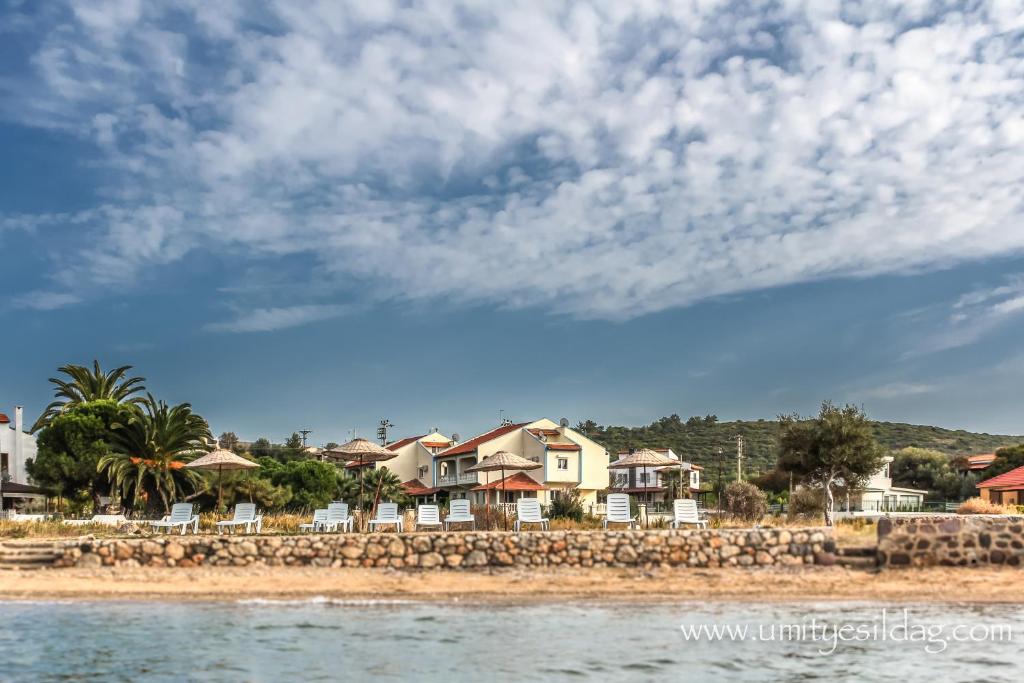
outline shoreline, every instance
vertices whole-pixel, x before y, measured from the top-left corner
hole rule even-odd
[[[0,603],[25,600],[235,602],[245,600],[311,600],[315,598],[347,601],[515,604],[588,600],[611,603],[719,602],[780,603],[834,602],[1024,604],[1019,588],[1023,573],[1017,568],[936,568],[869,571],[830,567],[683,570],[600,568],[578,569],[502,569],[468,572],[435,571],[429,572],[301,567],[246,567],[242,568],[134,568],[54,569],[0,572]]]

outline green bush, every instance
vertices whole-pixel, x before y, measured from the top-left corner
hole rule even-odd
[[[767,512],[767,497],[763,491],[749,482],[732,482],[724,490],[724,509],[732,516],[748,522],[758,522]]]
[[[574,489],[566,492],[563,492],[551,502],[549,510],[549,516],[553,519],[570,519],[577,522],[582,522],[584,515],[584,510],[582,500],[578,491]]]
[[[789,499],[788,511],[789,517],[813,517],[822,515],[824,510],[824,498],[823,493],[820,489],[804,487],[798,487],[791,495]]]

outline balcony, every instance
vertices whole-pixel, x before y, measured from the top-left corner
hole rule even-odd
[[[479,484],[478,475],[475,473],[464,473],[456,475],[449,475],[437,477],[438,486],[474,485]]]

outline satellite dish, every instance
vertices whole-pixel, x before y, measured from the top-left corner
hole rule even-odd
[[[457,443],[458,441],[459,443],[461,436],[457,433],[453,433],[451,437],[452,441]]]
[[[564,417],[559,420],[559,423],[562,428],[569,427],[570,423],[568,419]]]

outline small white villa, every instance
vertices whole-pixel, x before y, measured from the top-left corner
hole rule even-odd
[[[684,474],[683,484],[687,486],[691,494],[695,496],[700,491],[702,466],[684,461],[671,449],[666,448],[650,449],[680,464],[674,466],[654,467],[644,467],[626,470],[610,470],[612,479],[609,492],[614,493],[642,494],[650,496],[651,501],[658,502],[669,501],[679,496],[679,491],[669,491],[664,473],[668,470],[681,469]],[[620,451],[617,459],[620,460],[629,455],[629,451]]]
[[[15,502],[36,498],[44,498],[43,494],[30,484],[25,466],[26,460],[36,458],[36,435],[25,432],[23,409],[20,405],[14,410],[14,421],[5,413],[0,412],[0,501],[4,509],[12,507]]]
[[[927,494],[926,490],[913,489],[893,486],[891,476],[891,464],[894,460],[890,455],[883,459],[883,467],[871,477],[862,492],[851,495],[847,501],[837,501],[837,505],[842,511],[855,512],[870,512],[911,511],[920,509]]]

